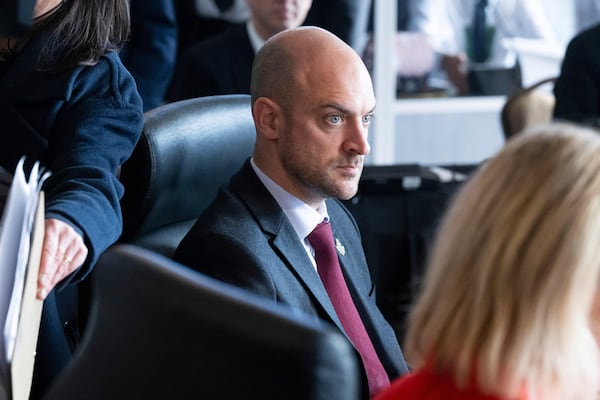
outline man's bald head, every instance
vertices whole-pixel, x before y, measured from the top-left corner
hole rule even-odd
[[[362,60],[350,46],[333,34],[323,29],[315,27],[301,27],[281,32],[271,37],[258,52],[255,58],[252,70],[251,89],[252,105],[258,97],[268,97],[285,107],[295,95],[302,85],[307,83],[308,77],[317,80],[335,72],[336,63],[355,62],[362,64]]]

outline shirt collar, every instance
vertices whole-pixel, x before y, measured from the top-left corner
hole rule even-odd
[[[249,19],[246,24],[247,31],[249,38],[251,44],[254,50],[254,53],[258,52],[259,49],[263,46],[265,42],[258,34],[253,24],[251,19]]]
[[[254,162],[253,158],[250,159],[251,165],[258,177],[279,205],[292,225],[300,240],[304,240],[314,229],[320,222],[329,220],[325,201],[324,200],[317,210],[314,209],[304,202],[288,192],[276,183],[259,169]]]

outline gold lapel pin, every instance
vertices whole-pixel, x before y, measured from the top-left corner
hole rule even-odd
[[[337,238],[335,240],[335,246],[339,254],[343,256],[345,255],[345,248]]]

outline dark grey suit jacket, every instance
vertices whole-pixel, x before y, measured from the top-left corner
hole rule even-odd
[[[176,67],[168,97],[169,101],[176,101],[191,98],[215,95],[232,94],[250,94],[250,81],[252,65],[254,58],[254,50],[250,42],[245,23],[236,25],[219,35],[201,42],[192,46],[181,55]]]
[[[206,274],[290,306],[292,311],[310,315],[343,329],[326,292],[311,261],[291,224],[278,204],[255,174],[247,161],[239,172],[233,177],[229,187],[220,191],[216,199],[199,219],[180,244],[175,255],[176,260]],[[340,202],[334,199],[328,199],[327,207],[334,235],[346,249],[345,255],[338,256],[351,293],[379,356],[391,380],[408,371],[394,331],[376,306],[375,289],[367,265],[357,225],[352,216]]]

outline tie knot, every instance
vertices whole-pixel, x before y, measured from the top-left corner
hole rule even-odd
[[[328,247],[333,247],[333,235],[330,224],[329,222],[324,221],[319,223],[307,237],[308,240],[315,250],[316,252],[319,248]]]

